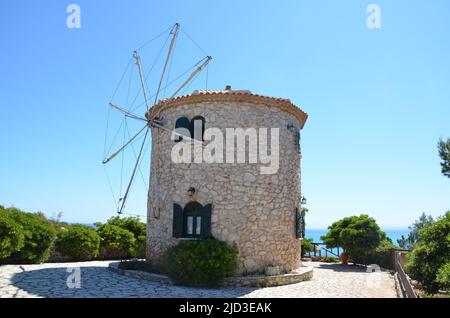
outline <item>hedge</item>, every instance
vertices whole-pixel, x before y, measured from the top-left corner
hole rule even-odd
[[[63,256],[67,257],[74,261],[84,261],[93,259],[97,257],[99,253],[100,238],[95,229],[86,225],[74,224],[61,231],[55,245],[56,250]]]
[[[15,252],[10,254],[6,261],[10,263],[39,263],[44,262],[49,258],[50,250],[55,240],[56,236],[56,230],[49,224],[42,219],[42,217],[34,213],[27,213],[15,208],[8,208],[6,209],[2,209],[2,215],[20,225],[21,231],[24,239],[22,247],[18,248]]]

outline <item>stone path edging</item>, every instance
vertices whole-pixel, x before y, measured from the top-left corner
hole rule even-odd
[[[164,275],[156,274],[142,271],[134,270],[127,270],[121,269],[117,266],[119,266],[119,262],[113,262],[108,265],[108,269],[116,273],[137,279],[145,280],[153,282],[155,282],[163,284],[172,284],[169,277],[168,277]]]
[[[249,276],[234,276],[225,279],[223,286],[237,286],[260,287],[269,287],[293,284],[312,279],[313,275],[313,267],[304,266],[290,273],[286,274],[270,276],[261,275]],[[164,275],[135,270],[126,270],[118,268],[120,262],[113,262],[109,264],[108,269],[116,273],[137,279],[166,284],[172,284],[170,278]]]

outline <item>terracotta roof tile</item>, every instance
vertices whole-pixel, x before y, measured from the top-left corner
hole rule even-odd
[[[259,104],[263,104],[267,106],[274,106],[292,114],[298,119],[301,124],[302,129],[307,119],[308,115],[295,105],[288,99],[266,96],[253,93],[247,90],[196,90],[189,94],[183,95],[172,98],[160,100],[156,105],[149,110],[151,116],[153,116],[165,109],[188,104],[192,104],[211,101],[211,102],[218,101],[235,101],[246,102],[257,105]]]

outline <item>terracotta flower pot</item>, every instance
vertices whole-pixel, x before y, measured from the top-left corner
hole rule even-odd
[[[350,255],[346,252],[343,252],[340,256],[340,261],[344,264],[348,264],[349,256]]]

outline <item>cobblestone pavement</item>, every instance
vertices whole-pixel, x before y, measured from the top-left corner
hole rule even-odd
[[[0,298],[19,297],[79,297],[83,298],[104,297],[112,298],[143,297],[286,297],[290,298],[297,297],[397,297],[393,276],[386,272],[376,273],[367,273],[362,269],[352,266],[314,262],[304,262],[305,265],[314,267],[314,276],[312,280],[295,284],[276,287],[263,288],[241,287],[229,287],[217,289],[204,289],[181,287],[138,280],[121,275],[108,270],[109,261],[96,261],[94,262],[66,263],[49,263],[37,265],[6,265],[0,266]],[[67,282],[74,284],[71,278],[76,276],[76,272],[69,270],[73,268],[80,268],[80,288],[69,288]]]

